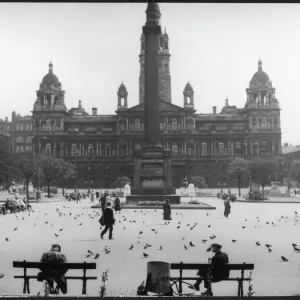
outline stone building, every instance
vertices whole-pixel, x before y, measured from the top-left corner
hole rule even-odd
[[[0,119],[0,157],[4,157],[10,154],[11,154],[11,140],[9,132],[10,132],[10,126],[8,121],[8,117],[4,120]]]
[[[279,103],[275,95],[275,90],[267,74],[263,70],[261,61],[258,62],[258,68],[252,78],[246,91],[244,107],[238,108],[226,99],[222,109],[219,113],[213,105],[211,113],[197,113],[195,109],[195,92],[189,81],[183,88],[182,106],[172,105],[171,88],[169,37],[165,30],[158,42],[161,107],[160,126],[162,142],[165,148],[170,149],[172,154],[173,183],[174,187],[179,187],[185,177],[198,175],[204,177],[208,185],[212,187],[224,184],[227,180],[226,164],[234,157],[238,156],[248,158],[259,155],[270,155],[281,156],[281,132]],[[43,78],[38,90],[33,108],[32,116],[21,117],[14,112],[12,115],[11,130],[13,152],[20,152],[60,157],[75,162],[78,174],[77,179],[77,187],[109,187],[118,176],[132,177],[134,173],[133,166],[134,162],[133,157],[134,151],[138,150],[143,142],[144,118],[144,38],[142,34],[139,59],[140,67],[139,90],[139,104],[131,107],[129,94],[123,82],[117,91],[116,104],[116,114],[108,115],[98,115],[97,108],[93,108],[91,114],[87,113],[80,99],[77,108],[67,109],[64,92],[58,78],[53,72],[53,66],[50,62],[48,73]]]

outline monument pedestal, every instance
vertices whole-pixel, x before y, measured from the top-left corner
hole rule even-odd
[[[176,191],[172,186],[172,180],[171,157],[169,150],[165,150],[160,143],[154,143],[143,146],[139,151],[135,153],[134,178],[133,188],[130,195],[126,197],[126,203],[135,203],[139,201],[164,201],[169,198],[170,203],[179,204],[180,202],[180,196],[176,195]]]

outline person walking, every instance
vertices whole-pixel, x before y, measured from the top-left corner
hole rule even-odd
[[[106,198],[105,194],[101,196],[100,199],[100,200],[102,211],[104,211],[106,203]]]
[[[206,251],[211,251],[216,254],[212,258],[208,259],[208,263],[210,263],[211,267],[207,269],[200,269],[197,274],[201,277],[204,277],[204,286],[207,290],[203,293],[200,294],[203,296],[213,296],[211,285],[211,283],[218,282],[229,278],[229,274],[230,272],[228,268],[224,268],[224,264],[229,263],[229,259],[227,253],[221,251],[222,246],[215,243],[210,246]],[[200,285],[203,279],[198,279],[194,285],[188,287],[197,291],[200,291]]]
[[[166,220],[172,220],[171,217],[171,207],[169,201],[169,199],[166,199],[166,203],[163,206],[163,219]]]
[[[120,211],[121,209],[120,200],[118,196],[116,196],[114,202],[114,207],[115,211]]]
[[[91,199],[90,203],[94,203],[94,198],[95,196],[93,191],[92,190],[90,197],[90,201]]]
[[[227,217],[228,217],[231,211],[231,208],[230,201],[227,197],[224,201],[224,216]]]
[[[109,239],[112,239],[113,227],[113,226],[115,223],[114,213],[111,207],[111,203],[109,202],[107,202],[106,207],[103,212],[103,216],[105,228],[103,230],[100,235],[102,240],[103,238],[103,237],[108,230],[109,230]]]

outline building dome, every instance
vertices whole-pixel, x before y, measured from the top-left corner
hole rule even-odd
[[[185,91],[193,91],[193,89],[190,83],[188,82],[185,87]]]
[[[56,75],[53,72],[53,66],[51,62],[50,62],[49,66],[49,70],[48,74],[47,74],[43,77],[42,84],[41,82],[40,87],[49,87],[53,86],[57,88],[61,88],[61,84],[58,79]]]
[[[262,63],[259,59],[258,66],[258,70],[253,76],[250,82],[250,86],[253,85],[270,85],[271,83],[268,74],[262,70]]]
[[[275,98],[273,98],[270,103],[271,108],[279,108],[279,101]]]
[[[75,116],[76,115],[88,115],[85,110],[82,106],[81,104],[82,102],[83,101],[79,100],[79,104],[77,108],[71,108],[69,111],[70,114]]]
[[[122,82],[118,90],[118,92],[127,92],[126,86],[122,83],[124,82]]]

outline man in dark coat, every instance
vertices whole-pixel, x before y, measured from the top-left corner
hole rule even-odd
[[[37,280],[40,281],[46,280],[48,282],[50,289],[50,293],[53,294],[59,294],[59,289],[61,290],[63,294],[67,294],[67,282],[65,278],[65,274],[68,270],[62,266],[57,269],[54,268],[50,269],[41,269],[42,272],[39,273],[38,276]],[[61,253],[61,249],[60,245],[56,244],[53,244],[50,251],[46,252],[42,255],[41,262],[48,263],[55,263],[53,264],[62,263],[66,263],[67,261],[66,257],[65,255]],[[54,280],[57,284],[57,285],[54,291]]]
[[[207,261],[211,263],[211,267],[207,269],[200,269],[197,274],[204,278],[204,286],[207,290],[200,295],[207,296],[213,296],[211,287],[211,283],[221,281],[229,278],[229,269],[224,268],[224,264],[229,263],[229,259],[227,254],[221,251],[222,246],[218,244],[212,244],[206,251],[211,251],[215,253],[215,254],[212,258]],[[200,290],[200,285],[203,279],[198,279],[194,285],[189,287],[198,291]]]
[[[111,207],[111,203],[109,202],[107,202],[106,206],[108,206],[104,209],[103,214],[104,222],[105,226],[104,230],[101,233],[101,238],[102,240],[104,235],[109,229],[109,239],[112,239],[113,226],[115,222],[114,215],[113,211]]]
[[[166,220],[171,220],[171,207],[169,201],[169,199],[166,199],[166,202],[163,206],[163,219]]]

